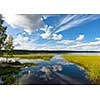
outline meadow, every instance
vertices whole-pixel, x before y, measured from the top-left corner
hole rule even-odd
[[[49,60],[55,55],[53,54],[15,54],[11,57],[9,58],[16,58],[29,59],[38,59]],[[5,57],[7,57],[7,55],[2,56]]]
[[[67,54],[63,54],[63,57],[67,60],[73,63],[80,65],[80,66],[85,68],[87,71],[87,75],[90,79],[93,85],[94,84],[100,84],[100,56],[87,56],[77,55]]]

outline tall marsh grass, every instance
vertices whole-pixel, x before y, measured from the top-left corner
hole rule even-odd
[[[74,63],[79,65],[83,67],[87,70],[88,74],[89,77],[93,84],[100,84],[100,56],[85,56],[77,55],[73,55],[67,54],[69,55],[65,54],[62,56],[67,60]]]
[[[53,54],[23,54],[17,55],[19,54],[14,54],[12,58],[16,58],[29,59],[38,59],[49,60],[55,55]],[[4,55],[5,58],[7,55]]]

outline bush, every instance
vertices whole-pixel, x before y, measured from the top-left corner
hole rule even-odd
[[[5,75],[7,76],[2,77],[3,84],[5,85],[9,85],[15,83],[16,79],[16,78],[10,75]]]

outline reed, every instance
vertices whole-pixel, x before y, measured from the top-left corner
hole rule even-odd
[[[53,54],[23,54],[17,55],[19,54],[14,54],[12,58],[16,58],[29,59],[38,59],[49,60],[55,55]],[[7,55],[4,55],[5,58]]]
[[[100,56],[85,56],[77,55],[63,54],[63,57],[67,60],[76,64],[80,65],[80,66],[85,68],[87,70],[88,74],[89,77],[93,84],[100,84]]]

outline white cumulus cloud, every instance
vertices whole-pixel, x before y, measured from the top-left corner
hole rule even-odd
[[[100,38],[96,38],[94,39],[100,41]]]
[[[100,41],[94,41],[92,42],[82,43],[74,45],[69,46],[67,47],[71,50],[88,50],[86,51],[91,50],[89,51],[93,50],[97,50],[95,51],[100,50]]]
[[[44,39],[49,39],[51,35],[51,27],[49,25],[49,28],[46,24],[43,29],[42,27],[41,30],[45,32],[41,34],[39,35]]]
[[[12,26],[14,28],[18,28],[19,27],[24,29],[24,31],[28,32],[32,32],[39,28],[44,26],[43,20],[42,22],[41,19],[42,15],[40,14],[36,15],[38,14],[4,14],[3,16],[6,22]]]
[[[67,45],[71,43],[74,43],[74,40],[60,40],[62,41],[57,41],[57,43],[62,44],[66,44]]]
[[[61,40],[63,38],[62,34],[58,34],[58,35],[54,33],[53,35],[52,33],[52,39],[57,40]]]
[[[45,32],[39,35],[44,39],[47,39],[60,40],[63,38],[63,35],[61,34],[52,33],[51,29],[53,28],[50,26],[45,25],[44,28],[42,28],[40,29],[44,31]]]
[[[82,41],[84,39],[84,35],[78,35],[80,36],[76,38],[76,41]]]
[[[61,44],[65,44],[68,45],[72,43],[80,44],[84,38],[85,36],[81,34],[74,40],[72,40],[62,39],[61,41],[57,41],[57,43]]]
[[[18,49],[31,50],[35,49],[35,44],[32,42],[35,40],[30,40],[29,37],[25,37],[19,34],[14,40],[13,43],[14,41],[14,46],[15,48],[13,49]]]
[[[44,39],[49,39],[51,34],[46,32],[47,33],[42,33],[40,36]]]

